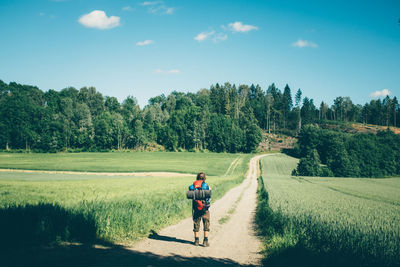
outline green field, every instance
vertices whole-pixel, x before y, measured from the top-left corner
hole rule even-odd
[[[372,266],[376,265],[397,266],[400,262],[400,178],[375,179],[357,178],[293,177],[290,172],[296,167],[298,160],[282,154],[278,154],[263,158],[261,162],[262,170],[262,176],[266,191],[263,197],[268,199],[268,205],[271,211],[260,214],[271,222],[265,224],[264,234],[268,234],[267,241],[267,252],[272,263],[283,258],[278,254],[292,253],[296,254],[296,250],[304,254],[307,249],[309,256],[319,260],[321,265],[329,265],[346,264],[356,266]]]
[[[182,177],[131,177],[61,174],[31,173],[0,172],[0,234],[6,246],[18,246],[59,241],[95,242],[101,240],[126,244],[130,244],[149,234],[152,229],[156,231],[185,217],[191,216],[191,202],[186,199],[185,194],[188,186],[193,182],[194,176]],[[193,172],[205,171],[208,175],[207,180],[213,190],[213,200],[219,198],[228,190],[243,180],[251,155],[209,153],[205,154],[183,153],[120,153],[42,154],[1,154],[1,165],[5,167],[14,167],[30,169],[48,169],[89,171],[109,171],[122,170]],[[3,158],[13,158],[6,162]],[[110,168],[106,167],[105,162],[109,164]],[[33,168],[36,162],[38,168]],[[114,164],[109,163],[110,158]]]
[[[223,175],[226,171],[233,160],[239,156],[238,154],[215,153],[165,152],[127,152],[97,153],[87,152],[85,153],[60,153],[52,154],[30,153],[0,153],[0,168],[7,169],[51,170],[70,171],[105,172],[137,172],[160,171],[187,173],[196,173],[200,170],[209,175]]]

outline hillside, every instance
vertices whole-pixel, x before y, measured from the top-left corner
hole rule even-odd
[[[319,125],[323,128],[345,132],[352,133],[371,133],[375,134],[379,131],[383,131],[387,129],[389,128],[385,126],[376,125],[370,124],[354,123],[348,122],[350,123],[344,123],[330,122],[328,123],[322,123]],[[391,130],[396,134],[400,134],[400,128],[391,126],[390,125],[389,129]]]

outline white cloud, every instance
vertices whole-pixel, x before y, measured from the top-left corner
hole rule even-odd
[[[236,22],[228,24],[229,29],[233,32],[248,32],[252,30],[258,30],[258,27],[253,25],[246,25],[241,22]]]
[[[216,31],[212,30],[213,31],[206,32],[202,32],[198,34],[198,35],[194,37],[194,40],[201,42],[206,41],[204,40],[210,39],[215,43],[217,43],[221,41],[224,41],[228,39],[228,35],[223,33],[216,33]]]
[[[126,6],[121,9],[124,11],[132,11],[132,8],[130,6]]]
[[[169,7],[165,5],[163,1],[144,1],[146,2],[142,2],[140,5],[147,7],[148,11],[149,12],[155,14],[166,14],[170,15],[174,13],[175,9],[174,7]]]
[[[165,74],[180,74],[180,70],[176,69],[166,70],[160,69],[156,69],[155,71],[156,73]]]
[[[44,16],[46,14],[42,12],[39,13],[40,16]]]
[[[173,70],[170,70],[166,73],[173,74],[179,74],[180,72],[180,71],[176,69],[171,69]]]
[[[293,43],[292,46],[301,48],[306,47],[310,47],[315,48],[319,46],[315,43],[311,41],[303,40],[299,39],[299,40]]]
[[[165,13],[168,14],[173,14],[173,13],[175,10],[175,8],[170,8],[172,7],[167,8],[166,6]]]
[[[155,6],[149,7],[148,11],[151,13],[156,14],[165,14],[172,15],[175,9],[170,7],[167,7],[163,5],[159,5],[161,6]]]
[[[372,97],[377,98],[382,97],[386,97],[387,95],[391,95],[391,91],[388,89],[384,89],[380,91],[379,90],[374,92],[369,95]]]
[[[213,31],[207,32],[202,32],[198,34],[198,35],[194,37],[194,39],[200,42],[201,42],[207,39],[215,34],[215,33],[214,29]]]
[[[156,5],[161,3],[161,1],[146,1],[140,4],[143,6],[145,6]]]
[[[216,42],[224,41],[228,39],[228,35],[227,34],[219,33],[220,34],[216,34],[213,38],[213,40],[212,38],[213,42],[218,43]]]
[[[90,13],[84,15],[79,18],[79,23],[89,28],[106,29],[110,29],[116,27],[120,25],[120,17],[114,16],[107,17],[106,13],[103,11],[99,10],[95,10]]]
[[[146,40],[144,41],[140,41],[135,44],[138,46],[144,46],[149,45],[154,43],[154,41],[152,40]]]

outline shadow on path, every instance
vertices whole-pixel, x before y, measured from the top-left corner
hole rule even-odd
[[[158,233],[153,230],[151,230],[151,234],[148,237],[148,238],[156,240],[164,241],[169,242],[173,242],[187,244],[193,244],[193,242],[186,240],[180,239],[173,237],[159,235]]]
[[[85,245],[77,244],[73,245],[69,245],[52,247],[34,247],[15,250],[1,251],[0,256],[2,259],[1,266],[5,267],[12,266],[104,266],[203,266],[240,266],[238,263],[228,259],[219,259],[204,257],[183,257],[178,255],[168,256],[161,256],[146,252],[146,253],[133,251],[121,246],[113,245]]]

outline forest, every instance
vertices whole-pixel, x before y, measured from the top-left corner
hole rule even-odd
[[[314,125],[308,125],[303,127],[299,135],[299,140],[296,149],[300,161],[297,167],[292,174],[306,176],[318,176],[357,177],[383,177],[400,175],[400,135],[394,133],[390,130],[380,131],[376,134],[357,133],[357,134],[346,133],[324,129]]]
[[[80,89],[69,87],[58,91],[50,89],[44,92],[35,86],[23,85],[14,82],[6,83],[0,80],[0,149],[26,150],[38,152],[79,151],[107,151],[115,149],[186,151],[243,152],[247,153],[255,150],[262,139],[262,132],[283,133],[290,135],[297,135],[304,125],[321,123],[329,121],[340,122],[356,122],[388,126],[400,126],[398,118],[400,113],[397,97],[372,100],[364,105],[354,104],[349,97],[337,97],[331,106],[322,101],[317,107],[312,98],[303,97],[301,89],[297,89],[293,99],[291,88],[287,84],[282,91],[272,83],[265,91],[258,85],[233,85],[229,83],[211,85],[210,89],[202,89],[194,93],[173,92],[167,96],[163,94],[150,99],[145,107],[140,108],[134,96],[129,96],[120,103],[116,97],[104,96],[93,87],[84,87]],[[325,158],[320,154],[323,164]]]

